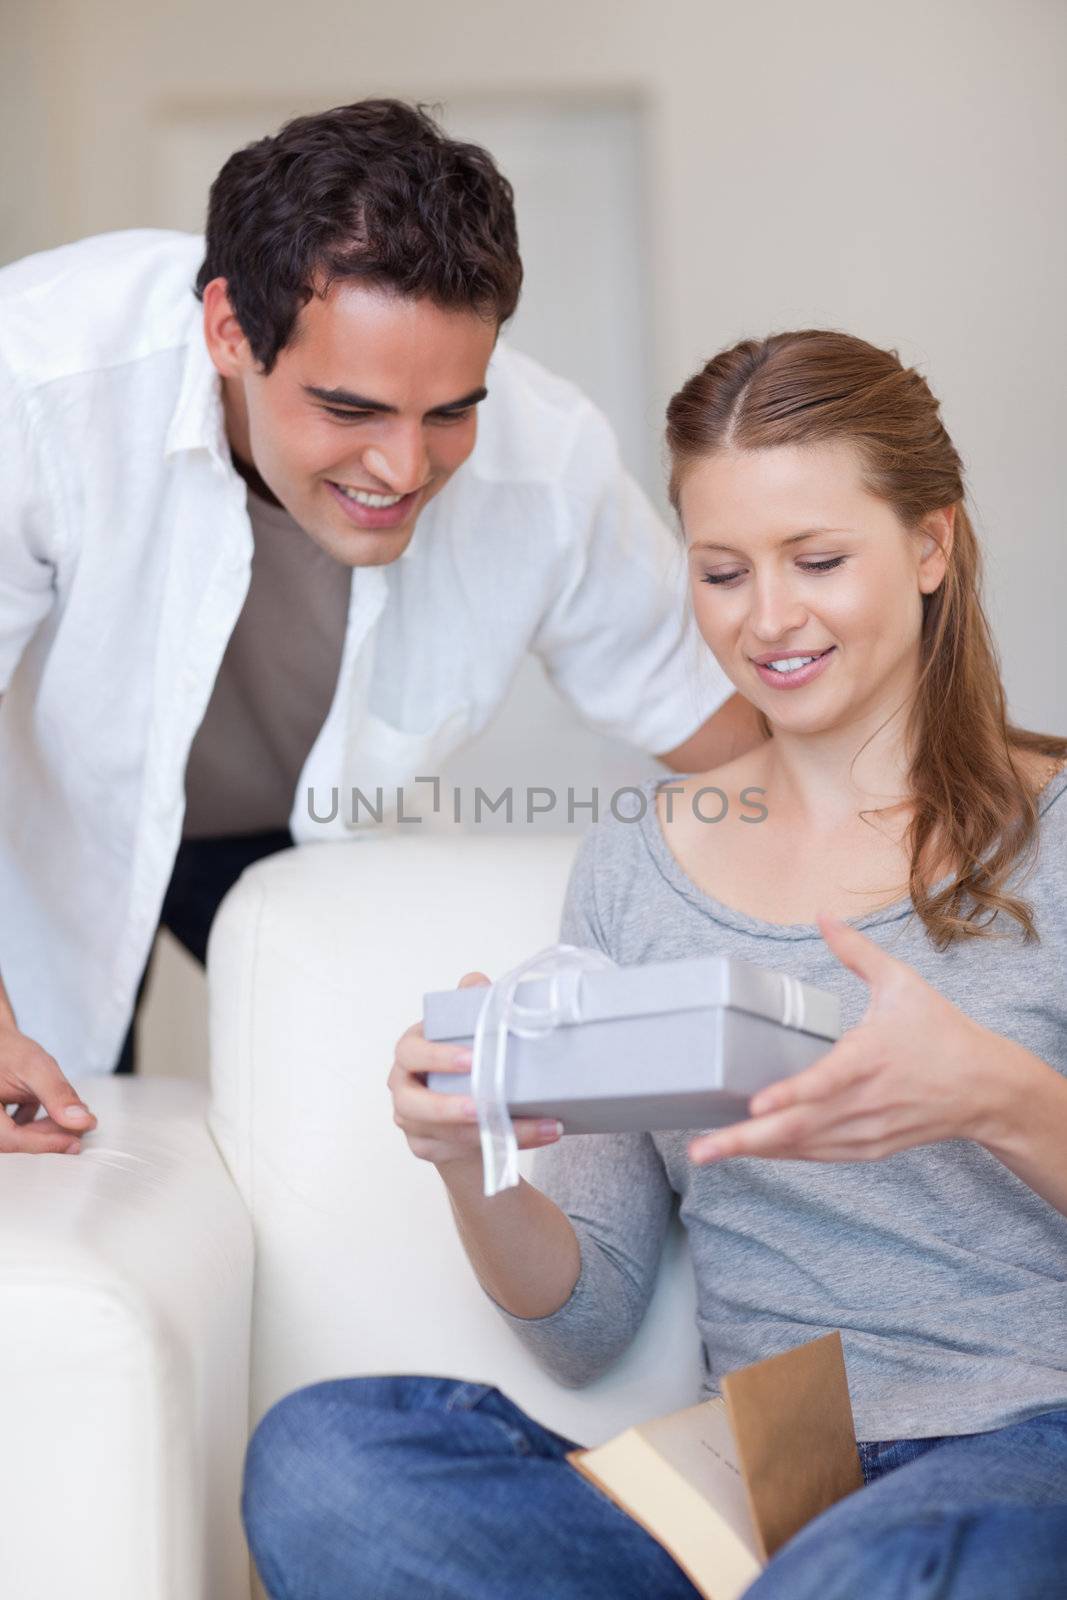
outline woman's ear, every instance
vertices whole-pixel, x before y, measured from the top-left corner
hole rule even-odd
[[[943,580],[951,552],[954,534],[955,504],[928,514],[920,523],[921,542],[918,575],[920,588],[923,593],[933,593]]]

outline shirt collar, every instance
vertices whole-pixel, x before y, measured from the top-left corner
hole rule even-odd
[[[224,466],[231,466],[223,409],[221,379],[210,358],[198,319],[187,345],[178,399],[170,421],[164,448],[165,459],[181,451],[206,449]]]

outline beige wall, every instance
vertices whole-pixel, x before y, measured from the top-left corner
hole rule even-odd
[[[1010,697],[1020,719],[1046,726],[1067,727],[1067,649],[1062,642],[1064,469],[1067,102],[1060,91],[1067,59],[1067,9],[1057,0],[897,0],[893,5],[850,0],[758,0],[729,5],[708,0],[474,0],[403,0],[396,4],[319,0],[312,6],[226,0],[8,0],[4,221],[8,256],[91,231],[138,224],[150,214],[158,127],[176,111],[262,104],[265,129],[292,112],[379,91],[432,99],[482,92],[637,91],[648,104],[648,235],[655,310],[649,426],[656,429],[666,395],[699,359],[736,336],[797,324],[835,324],[897,347],[929,372],[970,472],[989,553],[989,603],[1003,651]]]
[[[793,325],[836,325],[897,348],[929,374],[966,462],[988,553],[987,594],[1014,714],[1028,724],[1067,732],[1067,563],[1064,559],[1067,102],[1061,91],[1067,59],[1067,9],[1057,0],[754,0],[730,5],[708,0],[435,0],[316,0],[312,6],[269,0],[8,0],[2,112],[4,256],[151,218],[162,127],[191,110],[261,109],[264,132],[287,114],[379,92],[433,100],[483,93],[636,93],[647,106],[648,261],[654,288],[649,428],[657,431],[666,395],[698,361],[735,337]]]

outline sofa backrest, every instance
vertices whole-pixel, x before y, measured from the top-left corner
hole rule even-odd
[[[420,1013],[423,992],[453,986],[468,969],[496,976],[556,939],[566,878],[577,842],[573,836],[437,835],[406,829],[365,835],[351,843],[302,846],[266,860],[248,870],[219,910],[209,952],[212,1083],[211,1129],[253,1217],[257,1256],[252,1356],[253,1422],[283,1393],[325,1377],[418,1371],[497,1384],[547,1425],[590,1445],[638,1420],[696,1401],[701,1373],[692,1277],[679,1228],[673,1229],[651,1310],[632,1348],[611,1372],[582,1391],[565,1390],[536,1367],[482,1293],[457,1239],[443,1186],[433,1167],[413,1157],[395,1124],[386,1082],[397,1037]]]

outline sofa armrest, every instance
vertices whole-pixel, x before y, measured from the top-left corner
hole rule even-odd
[[[103,1078],[86,1080],[81,1089],[99,1120],[79,1155],[0,1155],[0,1501],[5,1517],[0,1549],[0,1593],[24,1600],[53,1600],[64,1594],[84,1600],[248,1600],[249,1572],[239,1513],[240,1474],[247,1435],[252,1243],[249,1217],[206,1129],[206,1092],[195,1084],[170,1079]]]

